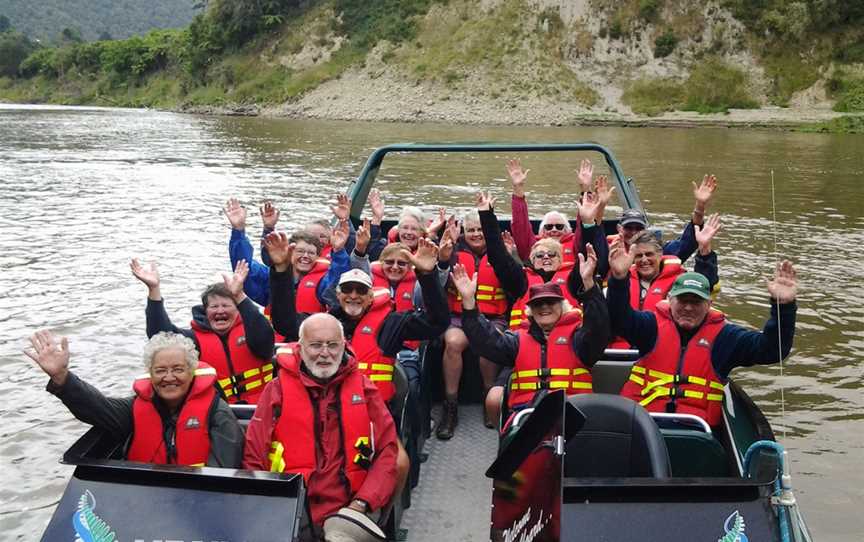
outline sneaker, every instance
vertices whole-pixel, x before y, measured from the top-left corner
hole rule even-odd
[[[442,406],[441,413],[436,430],[436,437],[440,440],[449,440],[454,434],[455,428],[458,424],[458,403],[445,400]]]

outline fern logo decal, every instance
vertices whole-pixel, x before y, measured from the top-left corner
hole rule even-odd
[[[743,518],[737,510],[728,516],[724,523],[724,529],[726,534],[717,541],[720,542],[749,542],[749,540],[744,533],[745,529],[745,523]]]
[[[96,501],[94,496],[89,490],[85,490],[79,499],[77,511],[73,514],[72,521],[76,534],[75,542],[115,542],[116,536],[110,526],[103,521],[94,511],[96,507]]]

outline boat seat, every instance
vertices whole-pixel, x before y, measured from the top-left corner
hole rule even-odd
[[[658,427],[645,410],[632,400],[615,395],[603,394],[583,394],[570,397],[568,401],[582,412],[586,419],[584,426],[567,442],[564,469],[564,477],[637,477],[668,478],[671,472],[666,444]]]
[[[671,472],[673,477],[726,477],[730,475],[728,467],[729,462],[725,450],[722,445],[712,434],[690,429],[669,429],[663,428],[661,432],[667,448],[671,465]]]

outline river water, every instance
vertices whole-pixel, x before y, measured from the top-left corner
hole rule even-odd
[[[131,256],[159,262],[167,308],[177,323],[185,323],[201,289],[228,269],[227,242],[230,230],[219,209],[227,198],[236,195],[250,207],[249,232],[258,237],[257,203],[271,197],[282,210],[282,223],[287,230],[326,214],[328,200],[356,176],[371,149],[384,144],[409,141],[600,142],[612,149],[627,175],[634,177],[651,220],[670,235],[680,228],[693,206],[690,182],[711,171],[721,184],[712,208],[722,213],[724,225],[717,244],[723,290],[716,303],[737,322],[761,327],[768,310],[765,282],[779,253],[795,261],[801,281],[795,350],[781,371],[778,365],[733,373],[767,414],[792,459],[793,479],[804,514],[818,540],[861,540],[864,523],[856,505],[864,499],[864,403],[862,377],[864,362],[864,268],[860,251],[864,243],[864,139],[860,137],[717,129],[518,128],[330,122],[194,116],[135,110],[0,106],[0,396],[0,471],[0,540],[36,540],[45,526],[72,470],[56,462],[64,450],[86,429],[43,389],[47,379],[21,352],[30,333],[46,327],[70,338],[73,369],[109,394],[127,395],[131,378],[140,373],[146,291],[128,272]],[[400,204],[418,204],[430,211],[440,204],[453,211],[467,209],[477,188],[495,192],[501,215],[509,214],[509,187],[501,155],[438,155],[385,161],[377,186],[384,192],[391,219]],[[530,204],[534,215],[556,208],[572,213],[577,188],[573,172],[582,156],[522,155],[529,173]],[[772,210],[771,171],[776,187],[776,241]]]

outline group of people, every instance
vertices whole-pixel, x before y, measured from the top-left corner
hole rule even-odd
[[[710,244],[721,227],[718,214],[705,216],[718,182],[712,175],[693,185],[695,209],[679,238],[661,245],[640,209],[627,209],[618,217],[617,235],[604,234],[604,211],[615,189],[584,159],[578,174],[581,190],[574,224],[561,211],[546,212],[536,234],[527,216],[527,172],[516,159],[505,164],[513,186],[511,231],[502,233],[490,194],[478,193],[475,208],[459,220],[441,210],[429,221],[418,207],[403,207],[393,228],[384,233],[385,200],[374,190],[368,196],[372,217],[353,227],[349,199],[339,195],[330,220],[319,220],[290,235],[276,229],[280,211],[268,201],[262,207],[261,262],[255,261],[246,229],[247,210],[234,198],[223,209],[232,227],[229,249],[233,272],[204,290],[188,329],[174,326],[165,309],[157,266],[131,261],[131,271],[147,288],[145,366],[149,374],[134,381],[132,398],[109,399],[70,372],[68,341],[43,330],[33,335],[27,354],[50,376],[48,388],[81,420],[104,429],[124,443],[125,458],[134,461],[302,473],[306,482],[315,537],[331,540],[372,540],[382,535],[378,525],[410,476],[411,458],[399,436],[391,410],[396,392],[396,372],[405,374],[413,398],[424,385],[418,349],[422,341],[441,340],[444,399],[434,432],[439,439],[451,439],[458,424],[458,391],[467,349],[476,354],[484,387],[487,426],[508,430],[508,416],[558,389],[570,394],[592,393],[592,367],[608,348],[633,348],[640,353],[622,393],[650,411],[694,413],[713,425],[720,424],[724,386],[733,367],[777,362],[790,352],[795,323],[797,281],[791,263],[782,261],[768,285],[772,313],[761,332],[728,323],[722,313],[711,307],[711,297],[718,284],[717,257]],[[244,432],[230,410],[233,402],[258,405]],[[685,263],[694,254],[693,272],[686,272]]]

